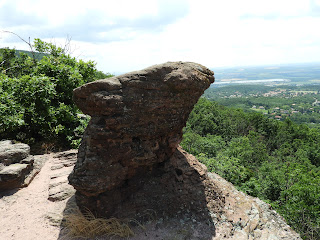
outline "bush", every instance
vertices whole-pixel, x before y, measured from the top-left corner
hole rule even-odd
[[[73,89],[99,78],[111,77],[112,75],[103,73],[95,68],[95,63],[91,61],[86,62],[82,60],[77,60],[65,52],[65,50],[52,44],[36,39],[33,46],[38,53],[39,58],[33,58],[34,54],[28,55],[24,53],[15,54],[15,50],[5,48],[0,50],[0,139],[14,139],[31,144],[42,141],[58,143],[68,147],[77,147],[80,142],[81,136],[88,122],[88,118],[79,117],[80,111],[75,105],[72,100],[72,95]]]

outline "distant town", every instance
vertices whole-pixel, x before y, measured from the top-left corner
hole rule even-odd
[[[312,125],[316,123],[320,123],[320,85],[315,84],[309,85],[302,85],[296,86],[288,85],[268,86],[259,84],[261,85],[230,85],[222,87],[212,87],[205,92],[205,96],[209,99],[215,100],[223,105],[232,107],[241,108],[247,111],[256,111],[268,116],[270,119],[283,120],[288,117],[293,120],[299,123],[305,123],[309,125]]]

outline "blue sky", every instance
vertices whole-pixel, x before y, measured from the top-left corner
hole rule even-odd
[[[320,62],[320,0],[270,0],[266,1],[254,0],[115,0],[100,1],[96,0],[57,0],[53,1],[33,0],[0,0],[0,30],[11,31],[26,39],[39,38],[63,46],[67,37],[72,38],[71,44],[73,56],[87,60],[94,60],[97,64],[98,69],[106,72],[119,73],[142,69],[151,65],[171,61],[191,61],[200,63],[210,68],[257,65],[268,65],[289,63]],[[16,36],[0,32],[0,47],[9,47],[19,49],[28,49],[27,45],[20,41]]]

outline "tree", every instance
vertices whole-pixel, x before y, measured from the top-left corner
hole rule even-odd
[[[36,59],[24,53],[16,54],[15,49],[0,49],[0,99],[1,103],[0,114],[0,135],[1,139],[13,139],[29,143],[30,144],[41,141],[53,142],[67,146],[76,146],[79,142],[83,131],[88,120],[79,117],[79,110],[72,101],[72,95],[73,89],[101,77],[110,77],[110,74],[104,74],[96,69],[94,62],[90,61],[86,62],[82,60],[78,60],[72,57],[63,49],[51,43],[47,43],[39,39],[35,39],[32,49],[42,54],[40,58]],[[33,52],[32,56],[36,56]]]
[[[320,170],[319,166],[320,160],[320,129],[310,128],[306,124],[299,125],[288,119],[281,121],[269,119],[261,114],[253,112],[246,112],[237,109],[224,107],[215,102],[202,98],[194,108],[189,117],[184,133],[182,146],[206,165],[209,171],[214,171],[232,183],[239,189],[253,196],[258,197],[270,203],[274,209],[280,213],[295,230],[299,232],[304,239],[318,240],[320,235],[319,225],[320,221],[319,207],[320,193]]]

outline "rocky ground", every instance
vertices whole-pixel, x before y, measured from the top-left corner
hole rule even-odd
[[[67,177],[71,172],[76,159],[76,151],[72,150],[65,152],[43,155],[42,158],[46,160],[41,170],[28,187],[7,191],[0,193],[0,240],[7,240],[66,239],[71,239],[66,236],[67,230],[62,227],[61,222],[66,212],[74,207],[74,188],[68,184]],[[211,213],[213,222],[200,222],[187,219],[168,219],[162,218],[147,222],[140,226],[132,227],[136,235],[129,239],[139,240],[144,239],[213,239],[251,239],[273,239],[292,240],[300,238],[270,206],[258,199],[246,195],[236,190],[234,186],[215,174],[208,173],[211,183],[224,199],[224,204]],[[110,239],[105,236],[98,239]],[[208,199],[209,205],[212,200]],[[114,237],[112,239],[120,239]]]

